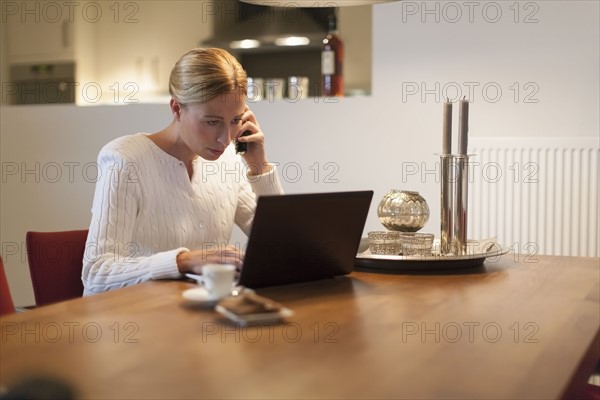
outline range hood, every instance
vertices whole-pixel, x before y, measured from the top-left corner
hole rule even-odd
[[[272,7],[248,4],[237,0],[220,0],[213,2],[214,7],[212,14],[214,25],[213,36],[201,43],[203,46],[218,47],[237,52],[247,52],[272,51],[278,49],[284,49],[289,46],[303,46],[307,48],[313,48],[320,47],[327,30],[327,17],[335,12],[335,8],[306,8],[284,7]]]

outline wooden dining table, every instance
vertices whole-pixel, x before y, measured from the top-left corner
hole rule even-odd
[[[243,325],[230,321],[215,311],[213,306],[186,300],[181,294],[197,284],[186,281],[151,281],[123,289],[51,305],[1,318],[0,365],[0,386],[6,391],[31,378],[44,377],[68,384],[80,399],[190,399],[194,398],[245,399],[575,399],[585,385],[600,356],[600,259],[528,255],[509,253],[474,268],[427,272],[359,271],[333,279],[258,289],[257,293],[281,303],[293,311],[294,315],[278,322]]]

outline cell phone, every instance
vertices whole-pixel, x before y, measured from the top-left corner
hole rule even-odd
[[[240,142],[236,140],[235,141],[235,146],[236,154],[244,154],[247,150],[247,143],[245,142]],[[252,133],[248,130],[244,132],[239,136],[247,136],[251,134]]]

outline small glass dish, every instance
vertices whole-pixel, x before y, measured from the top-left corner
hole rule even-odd
[[[368,233],[369,245],[370,252],[373,254],[384,255],[399,255],[401,248],[400,235],[401,233],[397,231],[374,231]]]
[[[402,232],[400,235],[400,240],[402,253],[404,256],[408,256],[421,255],[428,256],[432,255],[432,251],[434,239],[434,235],[430,233],[414,233]]]

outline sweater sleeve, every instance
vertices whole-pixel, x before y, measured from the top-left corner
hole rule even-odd
[[[144,255],[138,243],[133,242],[133,231],[135,227],[140,197],[140,185],[136,166],[124,158],[116,149],[105,147],[98,157],[98,176],[92,209],[92,217],[83,262],[82,279],[86,295],[120,288],[152,279],[176,278],[180,276],[176,263],[176,258],[179,253],[188,250],[184,247],[150,255]]]
[[[239,190],[238,203],[235,216],[235,222],[246,235],[249,235],[256,205],[256,200],[257,196],[266,195],[279,195],[284,193],[283,189],[280,182],[276,166],[270,163],[271,171],[265,174],[255,176],[247,175],[240,186]]]

